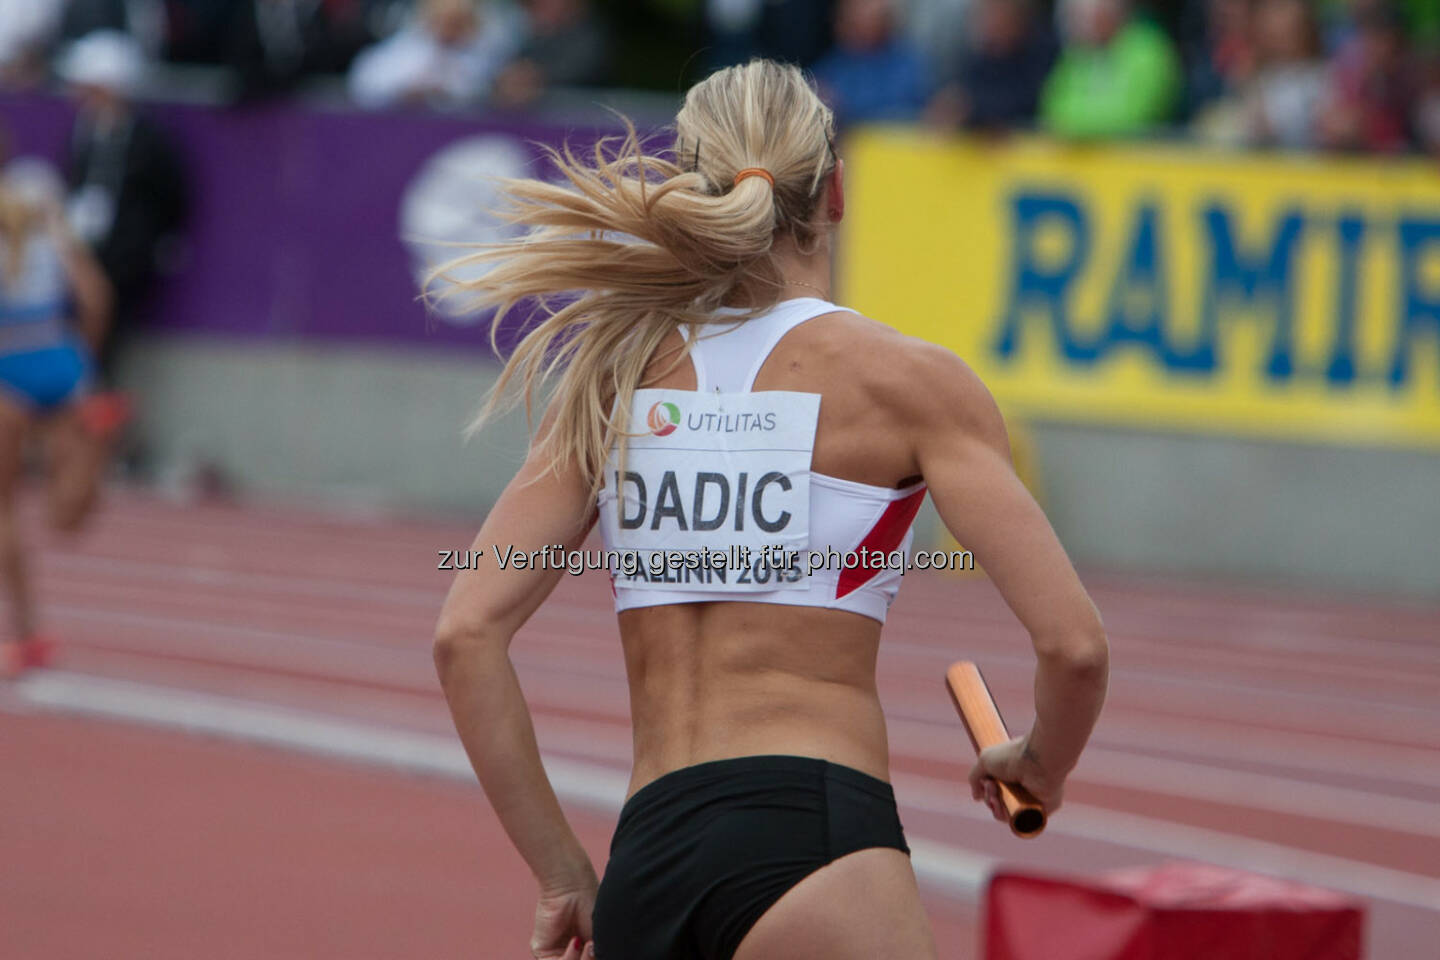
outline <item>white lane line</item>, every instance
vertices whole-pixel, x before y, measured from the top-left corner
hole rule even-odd
[[[453,737],[398,731],[270,705],[131,682],[60,672],[46,672],[28,677],[16,685],[21,699],[33,705],[71,713],[120,719],[267,744],[310,753],[468,781],[473,776],[462,748]],[[1440,911],[1440,880],[1220,832],[1071,803],[1051,827],[1051,832],[1173,856],[1180,856],[1287,876],[1386,901]],[[916,872],[928,883],[954,893],[972,896],[980,891],[996,861],[971,851],[916,836],[912,841]],[[622,770],[549,755],[544,764],[557,793],[568,800],[612,814],[621,807],[628,779]],[[947,815],[978,816],[958,795],[955,784],[920,776],[896,776],[896,786],[910,807]]]
[[[17,686],[21,698],[32,705],[62,712],[129,721],[286,748],[306,753],[468,781],[474,776],[462,747],[454,737],[399,731],[250,701],[65,672],[49,671],[24,678]],[[992,859],[961,848],[920,838],[912,841],[912,862],[920,880],[940,892],[977,899],[995,863]],[[554,789],[562,799],[612,815],[620,810],[627,792],[628,774],[615,768],[546,755],[543,762]]]
[[[966,900],[979,900],[991,875],[999,864],[998,860],[973,851],[919,837],[907,836],[906,841],[911,851],[912,865],[920,885]]]
[[[462,749],[453,738],[407,732],[216,695],[57,671],[47,671],[25,677],[16,686],[21,698],[32,705],[73,714],[121,719],[195,733],[219,736],[415,772],[462,778],[474,776]]]

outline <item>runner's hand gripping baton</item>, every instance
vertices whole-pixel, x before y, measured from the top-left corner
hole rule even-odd
[[[970,661],[958,661],[950,666],[946,675],[946,685],[977,755],[984,749],[1008,742],[1010,737],[989,690],[976,664]],[[996,781],[1007,813],[1011,830],[1019,838],[1032,838],[1043,832],[1047,817],[1038,801],[1021,786]]]

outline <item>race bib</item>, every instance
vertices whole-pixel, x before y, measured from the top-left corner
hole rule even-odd
[[[644,429],[644,435],[628,437],[623,467],[617,450],[611,453],[599,502],[601,530],[608,547],[634,560],[611,568],[617,585],[647,589],[708,590],[737,593],[809,587],[799,565],[810,544],[810,472],[820,400],[819,394],[779,391],[728,394],[642,388],[635,393],[631,411],[631,433]]]

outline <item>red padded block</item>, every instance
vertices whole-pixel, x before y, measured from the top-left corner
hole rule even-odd
[[[1210,865],[1178,862],[1115,872],[1093,878],[1065,878],[1002,870],[991,878],[985,904],[985,960],[1361,960],[1364,916],[1362,904],[1344,895],[1285,880]]]

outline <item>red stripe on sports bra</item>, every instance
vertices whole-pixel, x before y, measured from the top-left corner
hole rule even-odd
[[[899,546],[924,500],[927,488],[923,487],[904,498],[891,502],[855,549],[857,553],[861,551],[876,551],[888,554]],[[862,566],[842,570],[837,580],[835,599],[840,598],[857,589],[873,578],[884,568],[883,564],[878,564],[868,569]]]

